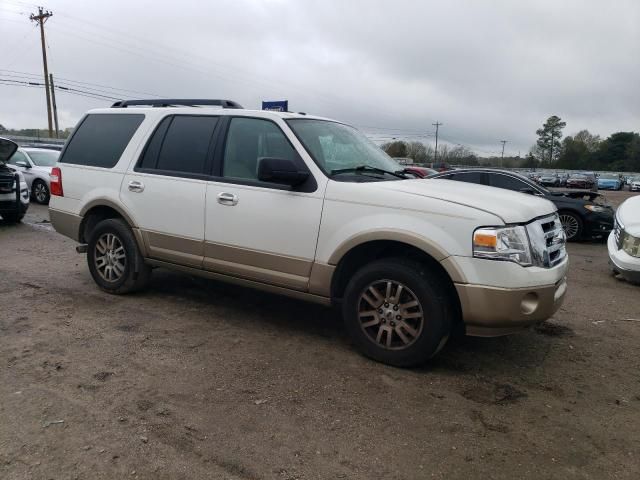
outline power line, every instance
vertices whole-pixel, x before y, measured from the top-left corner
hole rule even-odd
[[[91,91],[84,90],[67,87],[59,85],[56,85],[55,88],[60,91],[65,92],[69,92],[83,94],[82,96],[90,96],[97,99],[116,100],[120,100],[120,98],[106,95],[99,94]],[[38,82],[22,80],[16,80],[12,79],[0,78],[0,82],[2,82],[5,84],[10,84],[18,86],[33,86],[37,87],[46,88],[45,84]]]

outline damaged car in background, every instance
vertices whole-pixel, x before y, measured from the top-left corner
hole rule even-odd
[[[23,174],[15,170],[7,164],[17,150],[18,146],[15,142],[4,138],[0,138],[0,215],[5,223],[16,223],[22,220],[29,206],[29,190]]]
[[[568,241],[574,241],[608,235],[613,228],[614,220],[614,209],[607,203],[606,198],[596,192],[580,190],[550,191],[526,177],[515,172],[486,168],[484,169],[460,169],[430,177],[482,184],[542,197],[554,203],[556,207]]]

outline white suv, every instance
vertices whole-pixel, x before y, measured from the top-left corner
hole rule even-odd
[[[424,181],[403,173],[401,167],[356,129],[338,122],[302,114],[244,110],[227,100],[157,100],[118,102],[111,108],[90,111],[80,122],[52,172],[50,214],[55,230],[82,243],[78,250],[87,252],[88,266],[96,283],[109,293],[124,293],[144,287],[153,267],[165,267],[326,304],[340,305],[348,332],[359,349],[372,358],[398,366],[419,364],[438,352],[452,332],[461,330],[473,335],[494,336],[513,332],[552,316],[562,303],[566,289],[565,276],[568,264],[564,234],[552,202],[500,189],[445,180]]]

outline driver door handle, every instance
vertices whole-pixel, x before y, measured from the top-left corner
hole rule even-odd
[[[235,206],[238,202],[238,196],[234,194],[224,192],[217,194],[217,200],[220,204],[228,206]]]

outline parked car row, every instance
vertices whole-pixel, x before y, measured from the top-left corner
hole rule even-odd
[[[581,192],[573,191],[550,191],[524,176],[512,171],[492,169],[459,169],[442,173],[429,177],[435,179],[439,178],[487,185],[541,197],[551,201],[556,207],[568,241],[574,241],[587,238],[600,237],[607,235],[614,227],[614,210],[601,195],[588,191]]]

